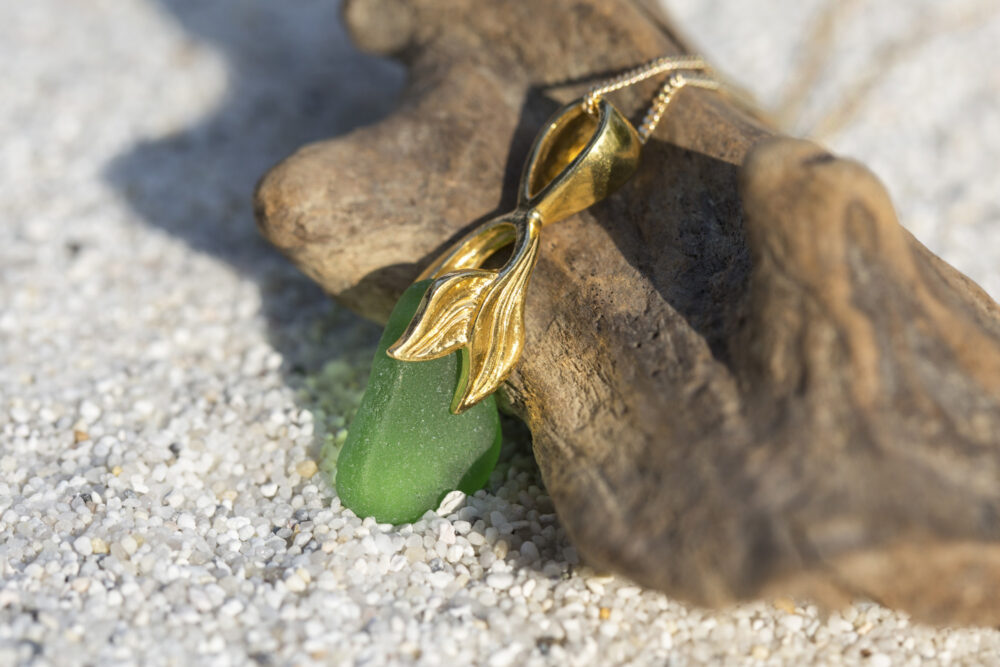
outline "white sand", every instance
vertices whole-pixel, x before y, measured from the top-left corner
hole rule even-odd
[[[453,512],[398,529],[359,520],[343,509],[313,462],[322,443],[343,439],[344,416],[355,407],[378,330],[335,307],[256,236],[248,203],[252,183],[269,164],[304,141],[336,133],[387,110],[403,77],[396,67],[352,54],[336,26],[336,9],[325,0],[274,1],[35,0],[0,4],[0,308],[0,665],[235,664],[630,664],[976,663],[1000,661],[1000,633],[993,630],[928,628],[867,602],[824,618],[812,607],[771,600],[713,614],[584,568],[557,523],[529,456],[509,451],[488,492],[458,503]],[[844,15],[831,48],[837,55],[789,119],[801,133],[821,132],[834,147],[872,164],[888,183],[906,223],[938,252],[1000,295],[1000,70],[995,57],[1000,28],[996,11],[954,26],[937,15],[961,13],[968,2],[864,1]],[[820,2],[676,0],[672,3],[709,54],[777,109],[807,51]],[[835,112],[858,76],[873,73],[872,56],[917,30],[927,31],[926,47],[904,52],[837,127]]]

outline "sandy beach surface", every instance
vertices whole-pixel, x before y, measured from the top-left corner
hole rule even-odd
[[[1000,663],[1000,632],[990,628],[929,628],[866,600],[829,615],[799,601],[776,598],[716,612],[698,609],[586,567],[565,537],[524,443],[510,442],[488,488],[402,529],[379,525],[344,510],[316,461],[322,446],[340,443],[363,386],[379,329],[336,306],[256,235],[249,203],[253,184],[266,168],[304,142],[342,133],[389,112],[405,80],[400,67],[356,53],[342,34],[334,1],[34,0],[0,3],[0,326],[0,665],[363,665],[862,664],[871,666]],[[934,250],[1000,297],[1000,5],[995,1],[943,0],[668,0],[694,42],[789,128],[867,163],[886,181],[905,225]]]

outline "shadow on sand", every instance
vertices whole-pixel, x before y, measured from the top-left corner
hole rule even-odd
[[[138,143],[106,165],[105,178],[150,225],[185,241],[194,250],[222,259],[259,284],[270,344],[281,353],[283,380],[300,395],[310,395],[302,407],[323,409],[334,418],[333,428],[343,425],[342,415],[355,407],[381,329],[337,305],[259,236],[254,224],[251,203],[254,186],[266,170],[304,144],[341,135],[364,124],[376,122],[391,111],[406,80],[402,66],[358,52],[350,43],[340,22],[338,3],[331,0],[301,0],[292,7],[269,0],[156,0],[164,14],[179,24],[194,42],[222,54],[228,73],[228,92],[213,113],[169,136]],[[527,431],[516,427],[509,448],[517,461],[505,460],[497,470],[528,466],[536,479],[539,474],[530,456]],[[311,453],[318,457],[324,441],[321,428]]]
[[[341,25],[337,3],[326,0],[298,1],[293,8],[267,0],[156,0],[165,15],[176,21],[195,44],[209,47],[224,57],[228,81],[226,94],[213,113],[171,135],[137,143],[106,166],[105,178],[149,224],[185,241],[192,249],[226,261],[259,285],[270,342],[283,356],[284,381],[297,390],[332,359],[344,370],[343,382],[356,384],[365,378],[349,377],[351,369],[365,368],[380,331],[335,304],[260,237],[253,223],[251,199],[255,183],[267,169],[305,143],[345,133],[362,124],[376,121],[390,111],[405,80],[401,66],[359,53],[351,45]]]

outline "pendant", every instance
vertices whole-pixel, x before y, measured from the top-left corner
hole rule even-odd
[[[358,514],[393,523],[416,520],[456,487],[470,494],[486,482],[499,454],[499,419],[492,393],[506,380],[522,354],[525,341],[524,308],[529,279],[538,255],[541,230],[602,200],[622,186],[638,168],[640,151],[677,89],[689,85],[718,90],[720,84],[706,73],[704,61],[694,56],[660,58],[591,90],[589,95],[558,110],[535,139],[522,173],[516,209],[476,227],[433,262],[404,294],[394,310],[376,353],[369,385],[338,460],[336,485],[343,504]],[[638,130],[603,95],[666,71],[676,71],[662,87]],[[493,254],[512,244],[511,256],[500,269],[482,268]],[[678,69],[703,73],[682,74]]]

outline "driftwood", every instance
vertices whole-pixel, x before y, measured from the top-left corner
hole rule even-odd
[[[616,196],[584,213],[547,228],[528,296],[526,353],[504,391],[511,408],[530,425],[537,461],[563,524],[588,562],[695,603],[716,605],[757,596],[794,595],[833,605],[861,595],[937,622],[1000,623],[1000,351],[1000,309],[980,288],[926,249],[898,224],[885,191],[869,170],[802,141],[778,137],[764,122],[707,91],[683,91],[644,151],[639,172]],[[624,68],[661,54],[690,52],[667,21],[641,0],[456,1],[358,0],[344,8],[349,28],[360,47],[398,57],[410,66],[411,82],[396,114],[379,123],[303,149],[268,173],[256,194],[257,219],[263,234],[336,298],[367,317],[383,321],[392,303],[423,266],[473,223],[511,208],[520,166],[533,137],[552,110],[582,93],[578,78]],[[646,88],[616,96],[619,106],[638,113],[652,90]]]

